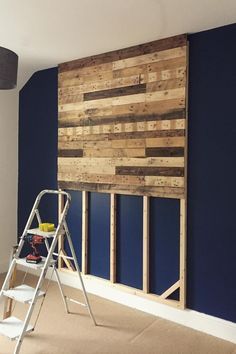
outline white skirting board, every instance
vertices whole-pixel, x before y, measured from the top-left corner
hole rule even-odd
[[[235,323],[192,310],[187,309],[183,310],[178,309],[132,294],[122,291],[115,287],[110,282],[88,275],[83,276],[86,290],[90,293],[127,306],[174,322],[188,327],[214,336],[231,342],[236,344],[236,323]],[[74,274],[64,272],[60,272],[60,277],[63,284],[76,288],[80,288],[79,278]],[[30,270],[31,273],[35,274],[34,270]],[[55,275],[52,280],[56,280]],[[50,277],[49,271],[47,277]]]

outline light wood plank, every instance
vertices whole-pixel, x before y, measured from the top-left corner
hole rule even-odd
[[[73,166],[98,166],[96,167],[103,166],[109,166],[113,167],[120,166],[140,166],[163,167],[184,167],[184,157],[166,157],[162,158],[158,157],[140,158],[135,158],[123,157],[114,159],[112,158],[91,158],[87,157],[81,158],[59,157],[57,162],[62,165]]]
[[[143,290],[145,293],[149,293],[149,227],[150,219],[149,212],[150,204],[150,200],[148,196],[144,196],[143,199]]]
[[[133,58],[129,58],[113,62],[113,70],[117,70],[134,66],[150,63],[152,63],[164,60],[181,57],[186,53],[186,46],[175,48],[156,52],[154,53],[141,55]]]
[[[82,272],[83,274],[87,274],[88,270],[88,192],[84,191],[82,191]]]
[[[180,287],[180,282],[179,280],[175,283],[163,293],[160,296],[161,298],[166,299],[175,291]]]
[[[100,91],[101,90],[107,90],[120,87],[124,87],[132,85],[136,85],[140,83],[140,75],[135,74],[127,77],[115,78],[111,80],[100,81],[82,84],[81,85],[71,86],[63,88],[59,88],[58,93],[60,98],[61,97],[68,96],[72,96],[83,93]]]
[[[117,209],[116,194],[112,193],[111,192],[110,199],[110,280],[113,284],[114,283],[116,282],[116,217]]]
[[[186,253],[187,247],[186,226],[186,199],[181,199],[180,202],[180,300],[181,308],[185,308],[186,300]]]
[[[156,102],[164,100],[176,99],[180,98],[181,99],[185,98],[185,87],[170,90],[158,91],[150,93],[142,93],[124,96],[107,98],[75,103],[70,103],[61,105],[60,104],[58,108],[59,112],[63,112],[74,111],[75,109],[79,110],[88,109],[102,108],[106,106],[117,106],[121,105],[138,103],[147,102]]]

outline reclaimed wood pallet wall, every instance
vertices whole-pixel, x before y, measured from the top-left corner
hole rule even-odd
[[[60,188],[78,190],[140,195],[185,199],[186,143],[186,104],[187,38],[185,34],[169,38],[65,63],[59,65],[59,123],[58,146],[58,183]]]

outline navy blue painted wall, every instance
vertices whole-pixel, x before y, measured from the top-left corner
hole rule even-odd
[[[189,135],[188,232],[188,284],[187,303],[189,308],[236,322],[236,288],[234,277],[236,270],[235,253],[236,245],[235,202],[236,198],[234,184],[236,179],[235,156],[236,152],[235,143],[236,134],[235,105],[236,79],[236,51],[235,47],[236,25],[221,28],[190,35]],[[36,194],[43,188],[56,188],[57,128],[57,69],[51,69],[36,73],[20,92],[19,171],[19,201],[18,224],[21,231]],[[179,238],[178,205],[176,201],[151,198],[151,252],[150,256],[151,290],[158,294],[176,280],[179,265],[178,248]],[[117,277],[121,283],[141,288],[142,282],[142,197],[118,196],[117,242]],[[89,226],[90,239],[89,248],[89,268],[91,273],[105,278],[109,277],[109,209],[108,196],[92,193],[90,197],[91,220]],[[69,218],[69,224],[80,261],[81,243],[81,202],[81,192],[72,192],[73,203]],[[47,212],[52,208],[48,205]]]
[[[235,189],[236,173],[235,159],[236,155],[236,122],[235,118],[236,80],[236,24],[221,28],[196,34],[190,36],[190,68],[189,101],[189,169],[188,191],[189,195],[188,206],[188,306],[196,310],[236,322],[236,285],[235,281],[236,267],[236,225],[235,221],[236,209],[236,193]]]
[[[179,279],[179,225],[179,201],[172,199],[151,198],[150,205],[150,291],[159,295],[162,293],[172,285]]]
[[[142,219],[143,211],[142,197],[136,196],[126,196],[120,195],[117,199],[117,282],[130,286],[141,289],[142,287],[142,234],[143,226]]]
[[[56,160],[57,151],[57,68],[37,72],[33,75],[20,92],[19,99],[19,166],[18,189],[18,231],[19,235],[23,230],[36,196],[43,189],[55,189],[57,185],[57,158]],[[42,200],[44,204],[44,208],[42,208],[42,212],[45,219],[56,220],[57,206],[54,207],[53,199],[50,197],[46,203]]]
[[[90,274],[101,277],[106,279],[110,279],[110,198],[108,194],[89,193],[89,213],[88,236],[88,270]]]
[[[70,193],[71,197],[71,202],[69,210],[67,216],[67,222],[70,233],[73,240],[73,243],[77,257],[80,268],[81,268],[82,258],[81,260],[82,238],[81,232],[82,226],[82,192],[74,191],[66,191]],[[72,255],[69,252],[69,247],[67,241],[64,246],[65,246],[65,250],[68,255]]]

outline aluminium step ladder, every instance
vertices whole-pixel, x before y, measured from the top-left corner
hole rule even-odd
[[[92,312],[81,274],[77,259],[71,238],[66,221],[66,217],[69,207],[71,199],[70,195],[64,191],[48,190],[44,190],[39,193],[36,199],[22,235],[18,246],[10,264],[10,266],[0,292],[0,301],[4,299],[9,299],[29,305],[25,319],[22,321],[13,316],[3,319],[0,323],[0,335],[3,335],[16,342],[14,354],[19,354],[23,340],[26,334],[33,331],[35,327],[54,271],[66,312],[69,313],[68,305],[67,301],[71,301],[78,304],[86,307],[95,326],[96,322]],[[85,302],[83,303],[65,296],[56,266],[56,262],[60,256],[60,248],[57,254],[55,251],[60,235],[63,235],[67,239],[72,256],[66,256],[67,259],[74,262],[75,268],[79,278]],[[38,229],[32,229],[30,228],[35,217],[40,225],[41,219],[38,208],[42,197],[47,194],[55,194],[59,196],[66,196],[66,201],[63,210],[60,215],[58,225],[55,231],[45,232]],[[20,254],[25,242],[24,237],[28,234],[43,236],[47,252],[47,256],[42,258],[41,262],[37,264],[27,263],[25,258],[20,258]],[[10,288],[10,281],[15,269],[16,265],[20,265],[24,267],[38,270],[41,272],[35,289],[23,283],[15,288]],[[36,320],[34,325],[29,324],[38,299],[42,300]],[[41,290],[49,267],[52,268],[51,278],[49,279],[46,291]]]

